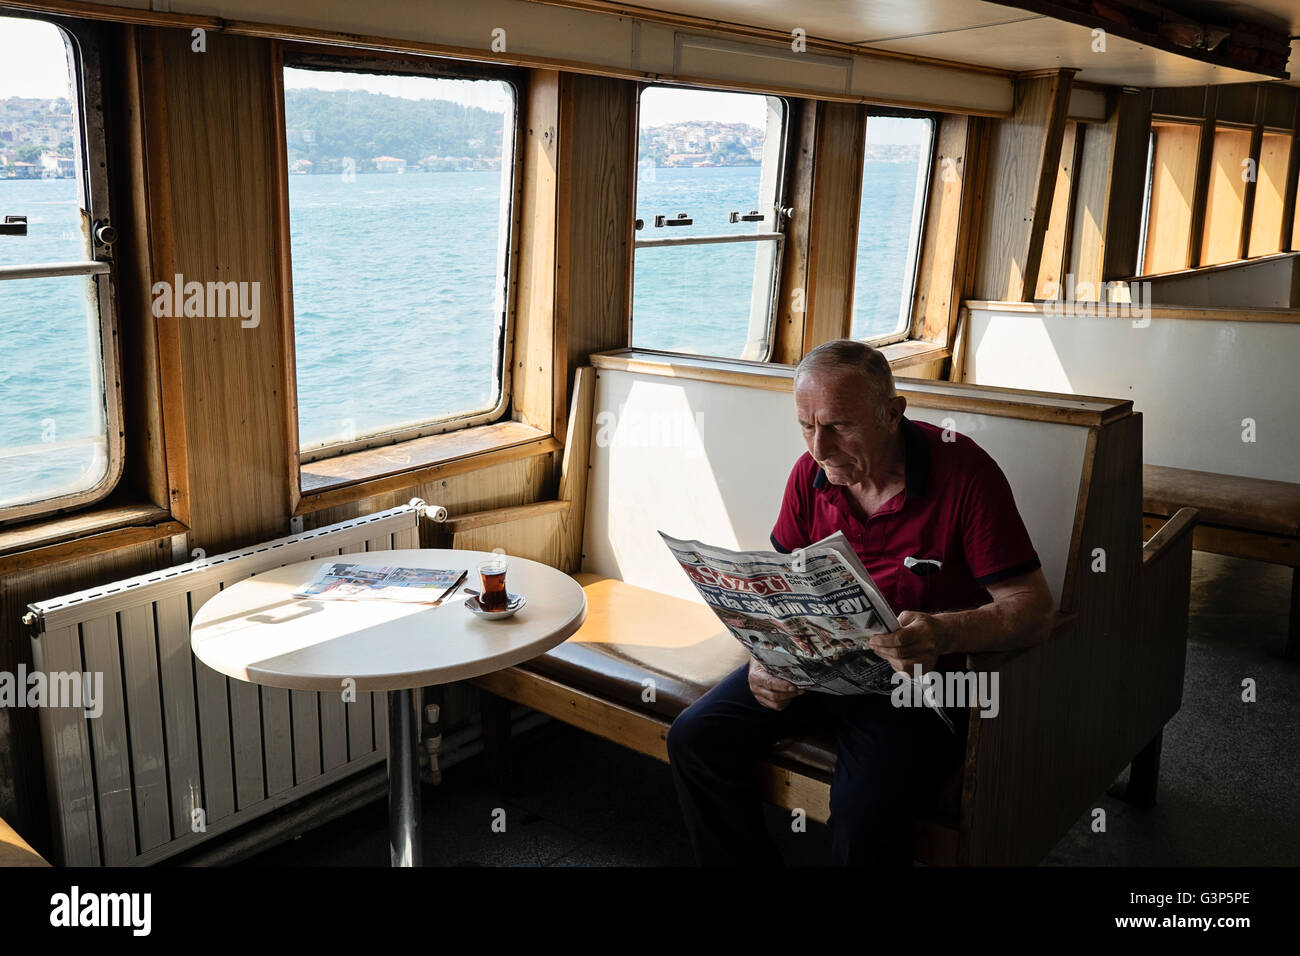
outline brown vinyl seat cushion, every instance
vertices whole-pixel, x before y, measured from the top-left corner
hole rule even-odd
[[[580,573],[574,577],[584,588],[588,603],[587,619],[577,633],[549,652],[519,667],[637,711],[648,712],[671,722],[678,714],[750,658],[708,607],[613,579]],[[832,735],[795,735],[775,741],[772,754],[784,763],[830,775],[834,770],[836,750]],[[654,701],[643,700],[646,678],[654,679]]]
[[[1171,516],[1184,506],[1197,509],[1201,523],[1286,536],[1300,536],[1300,484],[1235,476],[1154,465],[1143,465],[1143,510],[1149,514]]]

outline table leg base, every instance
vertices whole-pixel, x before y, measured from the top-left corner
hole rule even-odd
[[[391,866],[421,866],[423,862],[418,746],[418,728],[412,690],[387,691],[389,806],[389,837]]]

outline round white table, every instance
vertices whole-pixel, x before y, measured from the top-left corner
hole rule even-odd
[[[586,616],[586,597],[577,582],[561,571],[528,559],[510,557],[506,588],[527,598],[527,605],[509,619],[484,620],[465,607],[465,587],[481,588],[476,566],[491,553],[464,550],[426,549],[379,551],[326,557],[270,570],[228,586],[204,604],[191,623],[191,650],[204,664],[229,677],[277,688],[338,693],[387,691],[390,856],[393,866],[419,866],[422,859],[417,745],[418,731],[412,689],[467,679],[522,663],[561,643],[578,630]],[[322,565],[335,562],[380,566],[469,569],[465,584],[441,605],[405,604],[379,600],[323,600],[294,598],[293,593],[309,583]]]

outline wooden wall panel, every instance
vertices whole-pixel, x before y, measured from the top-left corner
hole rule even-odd
[[[1144,274],[1156,274],[1184,269],[1188,264],[1188,244],[1194,201],[1195,175],[1201,129],[1198,124],[1153,124],[1155,143],[1149,214],[1143,270]]]
[[[1286,179],[1291,149],[1292,134],[1264,132],[1261,137],[1256,189],[1253,206],[1248,255],[1252,257],[1279,252],[1282,247],[1282,224],[1286,187]]]
[[[956,329],[957,310],[964,291],[966,265],[972,225],[974,200],[979,180],[978,155],[980,123],[972,118],[945,115],[939,121],[936,157],[930,185],[925,229],[923,235],[912,337],[952,347]]]
[[[1112,165],[1107,190],[1107,212],[1101,275],[1102,282],[1127,278],[1137,273],[1141,233],[1141,208],[1147,182],[1147,162],[1150,122],[1149,99],[1145,92],[1131,93],[1121,92],[1117,97],[1113,115]]]
[[[557,413],[553,374],[555,356],[564,354],[562,342],[557,342],[554,315],[556,299],[557,227],[556,219],[559,197],[560,77],[558,71],[535,71],[529,84],[526,104],[518,254],[515,278],[516,316],[511,373],[514,418],[549,432],[555,425],[553,418]]]
[[[1000,301],[1032,299],[1036,287],[1039,262],[1049,219],[1066,116],[1072,71],[1062,71],[1017,81],[1015,115],[995,122],[989,147],[985,206],[981,219],[979,241],[980,259],[976,277],[975,298]]]
[[[1243,161],[1250,156],[1251,133],[1247,130],[1219,128],[1215,133],[1211,157],[1211,167],[1203,230],[1200,265],[1213,265],[1240,259],[1240,243],[1247,183],[1243,177]]]
[[[1050,215],[1044,238],[1034,299],[1059,297],[1065,285],[1064,275],[1068,270],[1073,202],[1077,183],[1079,155],[1082,145],[1081,131],[1083,124],[1072,122],[1066,124],[1058,159]]]
[[[574,369],[585,364],[590,353],[629,346],[628,316],[634,209],[634,178],[636,170],[635,84],[626,81],[585,75],[566,75],[561,91],[561,195],[568,199],[560,204],[558,231],[568,239],[559,245],[557,267],[557,319],[565,331],[567,362],[563,377],[568,395],[572,391]]]
[[[213,552],[284,534],[288,517],[281,360],[282,339],[275,234],[275,156],[270,43],[264,40],[227,37],[209,43],[206,53],[191,52],[189,32],[159,31],[161,61],[144,82],[160,86],[166,102],[165,148],[168,154],[174,267],[187,281],[259,283],[259,324],[244,328],[240,317],[171,319],[179,328],[190,495],[191,545]]]
[[[818,114],[810,215],[810,242],[802,350],[804,354],[819,344],[849,335],[854,291],[857,245],[857,230],[861,192],[865,143],[866,107],[850,104],[821,102],[817,106]]]

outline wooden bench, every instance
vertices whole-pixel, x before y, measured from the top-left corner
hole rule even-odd
[[[1181,508],[1190,507],[1200,512],[1194,535],[1192,547],[1196,550],[1283,565],[1293,568],[1286,656],[1292,659],[1300,658],[1300,484],[1146,464],[1143,470],[1143,495],[1144,529],[1153,533]]]
[[[1161,730],[1181,704],[1193,512],[1184,509],[1143,547],[1139,504],[1141,421],[1128,402],[1022,393],[946,383],[899,380],[912,417],[970,434],[1000,462],[1010,481],[1060,609],[1051,637],[1040,646],[1008,653],[967,655],[968,669],[1000,671],[1001,713],[991,720],[972,715],[963,766],[942,793],[917,811],[918,859],[929,864],[1031,864],[1039,861],[1131,762],[1130,796],[1144,803],[1154,798]],[[724,545],[765,548],[789,469],[804,447],[793,415],[790,369],[752,363],[673,359],[631,351],[592,356],[594,368],[577,372],[561,492],[572,504],[571,534],[580,535],[588,620],[570,641],[528,664],[475,681],[484,690],[665,761],[667,730],[676,715],[746,659],[746,654],[699,599],[656,535],[656,529]],[[835,744],[827,737],[803,736],[778,741],[762,770],[766,800],[826,821]],[[501,739],[500,709],[484,711],[488,740]]]

